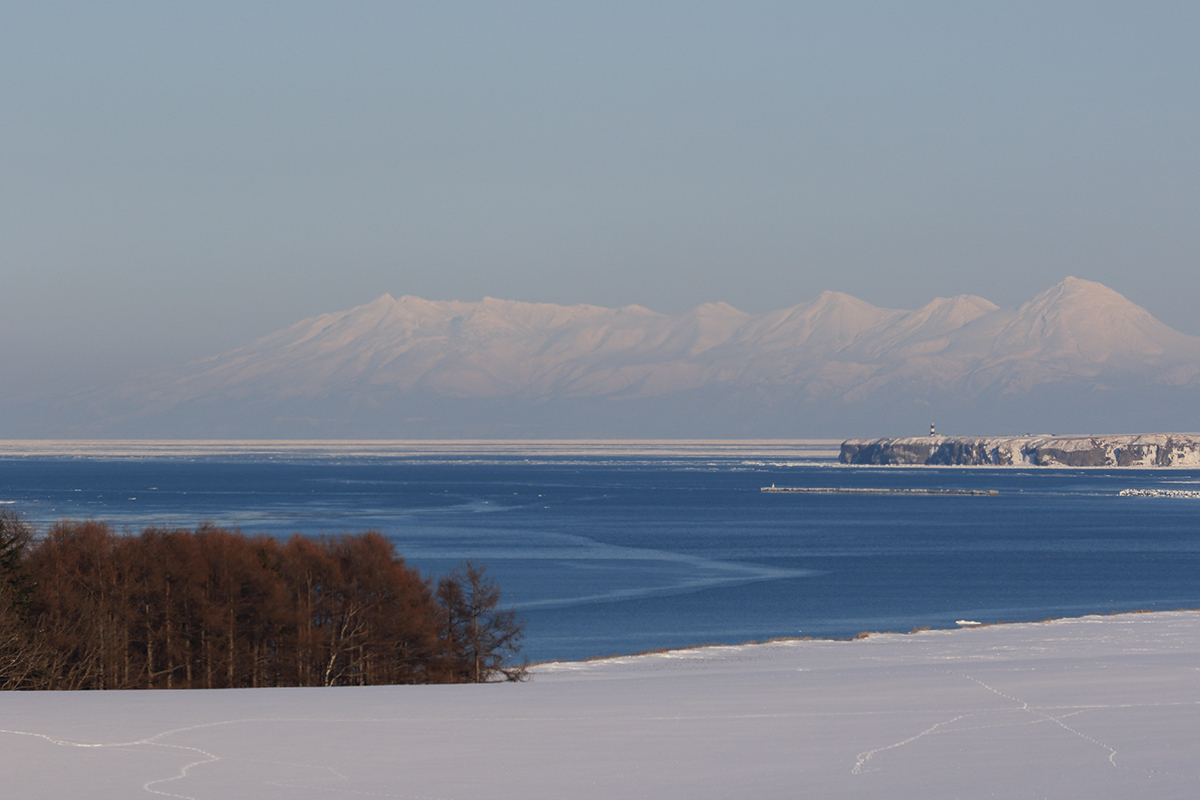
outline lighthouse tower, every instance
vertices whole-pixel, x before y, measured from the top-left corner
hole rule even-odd
[[[930,437],[935,437],[937,436],[934,423],[931,423],[930,430]]]

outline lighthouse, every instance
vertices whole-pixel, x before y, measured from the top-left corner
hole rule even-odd
[[[931,423],[930,428],[930,437],[936,437],[936,432],[934,423]]]

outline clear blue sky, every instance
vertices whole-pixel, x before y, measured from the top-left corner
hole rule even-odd
[[[444,299],[502,298],[615,306],[634,302],[670,313],[719,299],[753,312],[789,306],[834,288],[886,307],[915,307],[936,296],[970,293],[1013,306],[1070,274],[1106,283],[1181,330],[1200,335],[1200,4],[1148,2],[632,3],[156,2],[2,3],[0,11],[0,361],[7,387],[62,387],[224,350],[312,314],[352,307],[386,292]]]

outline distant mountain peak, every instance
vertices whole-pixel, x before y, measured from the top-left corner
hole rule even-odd
[[[531,303],[487,297],[477,301],[431,301],[416,296],[384,294],[363,305],[306,319],[227,353],[152,374],[87,401],[95,407],[118,407],[125,420],[149,414],[209,414],[210,407],[233,409],[222,414],[262,413],[274,420],[295,418],[315,434],[362,417],[391,427],[398,420],[449,416],[448,399],[511,403],[516,414],[528,403],[534,431],[542,412],[563,403],[601,403],[578,418],[583,430],[603,435],[590,420],[660,398],[671,408],[684,396],[745,409],[734,417],[752,426],[755,415],[795,408],[797,418],[862,404],[932,409],[943,398],[964,407],[985,397],[1023,396],[1037,388],[1069,384],[1101,392],[1123,386],[1200,387],[1200,339],[1174,331],[1116,292],[1098,283],[1069,277],[1016,308],[1002,309],[977,296],[937,297],[916,310],[884,309],[842,292],[826,291],[804,304],[761,314],[749,314],[723,302],[707,302],[676,316],[633,305],[613,309],[584,304]]]
[[[1023,306],[1034,307],[1045,307],[1075,303],[1115,305],[1134,305],[1118,292],[1100,283],[1070,276],[1037,295]]]
[[[723,301],[713,302],[703,303],[695,307],[694,312],[703,313],[733,314],[736,315],[749,316],[749,314],[738,309],[730,304]]]
[[[825,290],[818,295],[814,300],[807,304],[813,307],[836,307],[845,306],[858,307],[869,306],[874,309],[876,307],[854,296],[840,291],[830,290]]]
[[[1190,350],[1196,339],[1173,330],[1153,317],[1149,312],[1103,284],[1073,277],[1069,277],[1016,309],[1010,322],[996,338],[996,349],[1009,351],[1011,355],[1061,358],[1068,357],[1099,364],[1116,359],[1137,362],[1148,358],[1154,360],[1168,351],[1177,349]]]

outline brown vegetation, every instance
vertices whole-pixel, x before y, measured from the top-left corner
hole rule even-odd
[[[523,626],[511,612],[498,610],[499,589],[470,563],[440,581],[436,591],[396,554],[390,542],[376,532],[313,539],[296,536],[285,542],[204,526],[194,530],[147,528],[138,535],[120,535],[101,522],[61,522],[39,538],[13,513],[0,510],[0,687],[49,689],[216,688],[272,686],[316,686],[520,680],[526,676],[525,665],[510,666],[505,660],[517,654]]]

